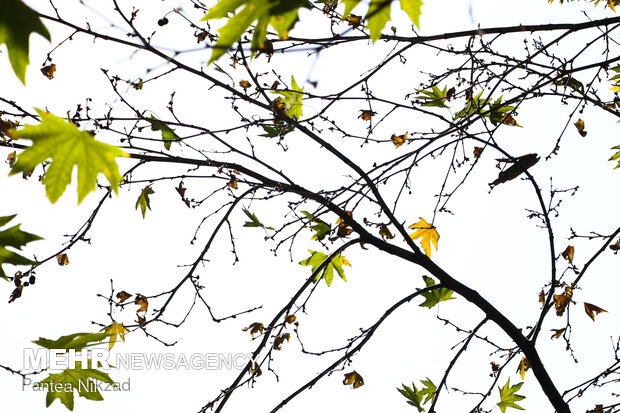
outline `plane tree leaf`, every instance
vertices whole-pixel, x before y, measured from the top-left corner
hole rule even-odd
[[[498,387],[500,394],[500,402],[496,404],[500,407],[500,408],[503,413],[505,413],[507,407],[510,407],[521,410],[526,410],[515,403],[526,398],[515,393],[520,389],[523,384],[523,381],[513,386],[510,386],[510,378],[508,378],[507,382],[502,388]]]
[[[431,253],[430,243],[432,242],[437,251],[439,235],[435,227],[428,223],[422,218],[420,216],[420,221],[408,227],[412,229],[416,229],[416,231],[410,234],[410,238],[414,239],[421,238],[421,245],[426,254],[430,259]]]
[[[345,257],[340,254],[338,254],[330,261],[316,277],[315,281],[323,277],[329,287],[333,283],[334,269],[345,282],[346,278],[342,266],[345,265],[351,267],[351,264],[347,261]],[[308,250],[312,255],[299,263],[300,265],[307,266],[311,266],[313,273],[328,256],[322,252]]]
[[[125,333],[130,331],[123,325],[114,321],[111,325],[105,327],[101,330],[108,334],[110,339],[109,342],[109,349],[111,351],[116,341],[118,335],[124,343],[125,339]]]
[[[424,106],[432,106],[436,107],[449,108],[445,103],[447,95],[447,86],[445,86],[443,90],[440,89],[436,86],[432,86],[431,90],[417,90],[418,93],[422,94],[415,97],[426,102],[421,105]]]
[[[251,45],[254,52],[262,48],[266,38],[267,27],[270,23],[280,38],[285,39],[298,19],[298,9],[309,6],[307,0],[221,0],[203,17],[202,21],[225,18],[231,13],[235,13],[219,31],[219,38],[214,47],[209,63],[213,62],[223,55],[250,27],[256,21]],[[236,11],[243,6],[242,10]]]
[[[299,88],[293,76],[291,78],[291,86],[292,90],[279,90],[272,92],[284,96],[284,98],[276,98],[275,105],[276,111],[281,111],[290,117],[299,120],[303,114],[302,107],[303,92],[304,88]]]
[[[38,33],[49,41],[51,41],[51,37],[47,29],[36,12],[27,6],[21,0],[2,0],[0,3],[0,44],[6,44],[8,51],[8,57],[14,72],[21,82],[25,85],[25,81],[26,69],[29,63],[29,38],[32,33]]]
[[[150,195],[155,193],[150,184],[148,186],[142,189],[141,193],[137,200],[135,207],[136,211],[139,207],[144,219],[145,217],[146,211],[151,209],[150,206]]]
[[[427,378],[427,380],[421,380],[422,384],[426,387],[419,389],[416,387],[414,382],[412,382],[412,387],[403,384],[403,389],[398,388],[396,389],[407,399],[407,403],[417,408],[419,413],[426,410],[421,406],[434,399],[436,391],[436,387],[431,380]]]
[[[429,309],[433,307],[440,302],[455,299],[455,297],[452,297],[453,291],[449,289],[441,287],[427,292],[422,293],[422,296],[425,297],[425,301],[419,306],[424,307],[428,307]],[[423,279],[427,287],[435,285],[435,281],[431,277],[423,276]]]
[[[246,221],[243,226],[246,227],[258,227],[266,229],[271,229],[271,230],[275,229],[272,227],[267,227],[260,221],[256,215],[245,208],[243,208],[243,211],[246,216],[250,219],[250,221]]]
[[[78,395],[92,401],[102,401],[103,397],[97,388],[96,381],[107,383],[111,385],[115,384],[108,374],[96,369],[90,368],[81,368],[81,362],[76,362],[75,369],[67,369],[60,373],[56,374],[51,374],[46,378],[37,383],[42,387],[45,386],[48,390],[46,398],[46,406],[49,407],[58,398],[68,409],[72,411],[74,407],[74,390],[77,390]]]
[[[2,267],[3,264],[20,265],[30,265],[35,264],[35,262],[21,255],[6,248],[9,247],[20,250],[24,246],[33,241],[41,240],[42,238],[38,236],[21,230],[21,224],[18,224],[7,229],[0,231],[0,278],[7,280],[8,279]],[[17,216],[15,215],[0,217],[0,227],[1,227],[7,224]]]
[[[610,148],[613,150],[617,150],[617,152],[610,157],[609,161],[616,161],[618,162],[614,169],[616,169],[620,168],[620,145]]]
[[[380,38],[381,32],[391,18],[391,0],[371,0],[365,19],[367,20],[367,27],[370,32],[370,39],[374,42]],[[400,7],[408,16],[419,29],[420,25],[421,8],[424,3],[420,0],[400,0]],[[345,7],[342,19],[347,20],[351,13],[360,2],[360,0],[341,0]]]
[[[28,125],[16,132],[19,138],[33,141],[32,145],[19,155],[11,170],[10,175],[33,170],[38,164],[52,158],[43,179],[46,189],[46,193],[51,202],[55,203],[64,192],[71,179],[72,172],[76,164],[78,169],[77,178],[78,205],[92,191],[96,189],[97,177],[99,173],[103,173],[108,180],[112,189],[117,193],[121,178],[115,157],[128,156],[120,148],[95,140],[91,133],[87,131],[81,131],[73,124],[42,110],[37,110],[41,118],[41,122],[38,126]]]
[[[160,131],[162,138],[164,142],[164,146],[166,150],[170,150],[172,142],[180,139],[178,135],[174,132],[174,129],[170,128],[166,123],[158,119],[151,115],[150,117],[146,119],[151,125],[151,131]]]
[[[313,224],[310,228],[316,232],[310,240],[321,240],[325,238],[331,231],[331,226],[324,221],[305,211],[301,211]]]
[[[56,340],[52,340],[40,337],[38,340],[32,342],[47,349],[72,349],[80,352],[84,348],[99,344],[110,337],[110,333],[105,332],[103,333],[77,333],[65,336],[62,336]]]

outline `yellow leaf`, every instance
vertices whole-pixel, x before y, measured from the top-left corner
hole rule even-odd
[[[369,121],[371,118],[371,117],[376,113],[371,110],[361,110],[361,113],[359,117],[357,118],[360,118],[365,121]]]
[[[341,256],[341,264],[344,265],[351,267],[352,267],[352,266],[345,257]]]
[[[569,296],[565,294],[557,295],[554,294],[553,298],[554,300],[556,312],[557,317],[558,316],[562,316],[566,308],[570,302],[571,301]]]
[[[57,261],[60,266],[70,265],[69,264],[69,262],[68,255],[64,253],[57,255]]]
[[[239,83],[239,84],[242,88],[247,89],[251,87],[251,83],[249,81],[245,80],[241,80]]]
[[[291,324],[296,321],[296,316],[294,315],[289,315],[285,317],[285,321],[290,324]]]
[[[620,81],[617,81],[615,85],[614,86],[610,88],[610,90],[615,91],[619,91],[620,93]]]
[[[390,231],[388,227],[384,224],[383,223],[380,227],[380,231],[379,232],[380,236],[384,239],[393,239],[394,237],[392,233]]]
[[[602,312],[607,312],[607,311],[595,305],[588,303],[584,302],[584,306],[585,310],[588,315],[592,320],[593,321],[595,321],[595,315],[597,315]]]
[[[290,340],[290,334],[288,333],[284,333],[284,334],[277,336],[274,341],[273,348],[275,350],[281,350],[281,347],[285,339],[288,343]]]
[[[478,159],[481,155],[484,149],[483,147],[475,147],[473,153],[475,159]]]
[[[526,357],[523,357],[519,364],[517,371],[518,372],[519,372],[522,379],[523,381],[525,374],[525,373],[530,367]]]
[[[399,147],[405,143],[407,139],[408,133],[407,131],[406,133],[402,135],[398,135],[398,136],[394,134],[391,137],[392,142],[393,142],[396,147]]]
[[[428,223],[422,218],[420,216],[420,221],[408,227],[412,229],[417,229],[414,233],[410,234],[410,238],[415,239],[422,237],[421,245],[424,250],[426,254],[430,259],[431,253],[430,243],[431,240],[437,251],[438,248],[438,243],[439,235],[435,227]]]
[[[238,189],[238,186],[237,181],[235,176],[232,176],[230,180],[227,185],[231,188],[234,189]]]
[[[117,335],[120,336],[123,342],[126,340],[124,338],[125,332],[129,332],[129,330],[123,326],[125,325],[115,322],[110,325],[100,330],[110,334],[110,338],[109,347],[110,351],[112,349],[116,341]]]
[[[354,389],[358,388],[364,385],[364,381],[362,377],[355,371],[345,374],[345,378],[343,381],[343,385],[348,385],[352,384]]]
[[[574,248],[575,247],[568,245],[562,254],[562,257],[568,261],[572,264],[573,262],[574,252]]]
[[[251,368],[250,373],[258,377],[262,375],[262,371],[260,368],[260,367],[257,362],[254,362],[254,366]]]

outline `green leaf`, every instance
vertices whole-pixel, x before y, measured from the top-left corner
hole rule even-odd
[[[136,211],[140,207],[144,220],[147,209],[151,211],[150,204],[150,198],[149,196],[155,193],[149,184],[148,186],[142,189],[141,193],[137,200],[135,207]]]
[[[78,395],[92,401],[102,401],[103,397],[97,388],[97,381],[107,383],[113,385],[115,384],[108,374],[96,369],[91,368],[81,369],[81,362],[76,362],[76,369],[67,369],[60,373],[56,374],[51,374],[46,378],[38,383],[48,389],[46,400],[46,406],[49,407],[55,399],[59,399],[67,408],[72,411],[74,407],[74,396],[73,391],[77,389]]]
[[[571,76],[569,75],[568,75],[564,77],[553,82],[554,85],[571,87],[569,88],[574,89],[572,90],[583,92],[584,88],[582,83]],[[615,76],[609,80],[612,80],[616,78],[616,76]]]
[[[297,120],[299,120],[303,114],[302,109],[302,105],[303,93],[304,88],[300,88],[296,82],[293,75],[291,78],[291,84],[292,90],[288,91],[276,91],[272,92],[284,96],[284,98],[278,98],[284,105],[284,110],[286,115]]]
[[[521,410],[526,410],[515,403],[525,398],[525,396],[515,394],[521,387],[524,383],[522,382],[510,387],[510,377],[508,380],[502,388],[498,387],[500,394],[500,398],[501,402],[497,403],[503,413],[505,413],[507,407],[510,407]]]
[[[219,38],[213,49],[209,64],[215,61],[237,42],[255,21],[258,21],[253,33],[252,44],[253,53],[262,47],[266,38],[267,26],[270,22],[281,38],[286,38],[290,30],[298,19],[298,10],[302,7],[308,7],[308,2],[304,0],[220,0],[204,17],[202,21],[225,18],[230,13],[235,13],[238,8],[244,6],[242,10],[231,17],[223,27],[219,29]]]
[[[311,214],[306,211],[301,211],[310,221],[314,223],[310,228],[316,232],[310,240],[321,240],[325,238],[331,231],[331,226],[319,218],[317,218],[312,214]]]
[[[366,18],[368,19],[367,27],[370,32],[370,37],[373,43],[380,38],[382,30],[390,19],[391,0],[371,0]]]
[[[454,120],[461,118],[466,118],[473,114],[478,113],[483,113],[483,108],[488,104],[488,100],[485,98],[481,98],[483,92],[482,90],[479,94],[473,97],[468,101],[463,109],[454,115]],[[488,116],[488,112],[485,113],[484,116]]]
[[[265,227],[265,225],[259,220],[255,214],[250,212],[248,209],[244,208],[243,207],[243,211],[245,214],[251,221],[247,221],[244,223],[244,227],[261,227],[261,228],[273,230],[275,228],[271,227]]]
[[[416,387],[414,383],[412,383],[413,389],[403,384],[403,389],[396,388],[404,397],[408,399],[407,403],[417,408],[419,412],[423,412],[425,410],[422,406],[422,401],[423,397],[424,397]]]
[[[342,16],[343,20],[344,19],[349,16],[349,15],[352,11],[361,1],[362,0],[341,0],[341,1],[345,6],[345,10]]]
[[[166,123],[159,120],[151,115],[147,120],[151,125],[151,131],[161,131],[162,138],[164,142],[164,146],[166,150],[170,150],[171,143],[176,140],[180,140],[179,136],[174,133],[174,129],[171,129]]]
[[[10,247],[20,249],[27,244],[34,241],[43,239],[36,235],[22,231],[19,224],[14,226],[0,232],[0,278],[8,280],[7,276],[2,268],[2,264],[21,265],[30,265],[35,264],[35,262],[16,253],[5,248]],[[16,215],[0,217],[0,227],[1,227],[9,223]]]
[[[496,126],[500,124],[504,124],[512,126],[520,126],[511,116],[506,114],[515,110],[519,108],[512,106],[506,106],[502,105],[502,95],[497,100],[490,105],[489,112],[481,113],[485,116],[488,116],[492,124]]]
[[[419,394],[425,396],[426,396],[424,403],[425,404],[429,401],[430,401],[434,400],[436,391],[437,389],[433,382],[427,377],[427,380],[421,380],[421,382],[425,387],[424,389],[420,390]]]
[[[445,103],[447,92],[447,85],[442,91],[436,86],[432,86],[432,90],[418,90],[416,91],[423,94],[415,97],[418,99],[426,100],[427,102],[423,103],[422,106],[432,106],[446,108],[450,108]]]
[[[259,135],[259,136],[271,138],[276,137],[282,138],[283,137],[294,130],[294,125],[283,125],[278,125],[275,127],[263,125],[262,128],[267,133]]]
[[[31,33],[38,33],[49,41],[51,41],[51,37],[47,29],[35,11],[31,9],[19,0],[2,0],[0,3],[0,45],[4,43],[7,46],[9,59],[14,72],[25,86],[25,81],[26,69],[29,63],[29,38]]]
[[[32,170],[39,164],[50,158],[52,159],[43,179],[46,189],[46,193],[51,202],[55,203],[65,191],[66,187],[71,181],[71,177],[74,166],[78,166],[77,181],[78,205],[92,191],[96,189],[97,177],[99,173],[103,173],[108,180],[112,189],[117,193],[121,178],[115,158],[121,156],[128,156],[120,148],[98,141],[87,131],[81,131],[73,124],[51,114],[37,109],[42,121],[38,126],[27,125],[17,132],[20,139],[32,140],[32,145],[19,155],[11,170],[11,175]]]
[[[443,287],[422,293],[426,300],[419,306],[424,307],[428,307],[429,309],[433,307],[440,302],[448,300],[455,299],[455,297],[452,297],[453,291]],[[431,278],[426,276],[422,276],[427,286],[431,286],[435,285],[435,281]]]
[[[72,349],[79,351],[87,347],[90,347],[99,344],[110,337],[110,333],[75,333],[67,336],[63,336],[56,340],[52,340],[40,337],[38,340],[32,342],[47,349]]]
[[[613,150],[619,150],[614,154],[613,154],[609,160],[610,161],[618,161],[618,163],[615,167],[614,169],[616,169],[620,168],[620,145],[610,148]]]
[[[339,276],[346,282],[346,279],[342,265],[351,266],[344,256],[338,255],[334,257],[330,263],[326,265],[320,273],[316,275],[315,281],[319,280],[322,276],[329,287],[332,283],[334,274],[333,273],[335,269]],[[308,250],[312,255],[298,264],[305,266],[312,266],[313,273],[328,256],[324,253],[310,250]]]
[[[416,27],[420,28],[420,24],[421,8],[424,3],[420,0],[400,0],[400,6],[403,11],[405,11],[415,25]]]

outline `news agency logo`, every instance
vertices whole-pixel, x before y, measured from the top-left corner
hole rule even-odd
[[[92,368],[106,370],[183,370],[240,370],[253,361],[250,353],[195,353],[188,355],[181,353],[129,353],[112,355],[109,350],[100,348],[86,349],[79,351],[72,349],[41,349],[25,348],[23,352],[23,362],[25,370],[43,370],[62,371],[68,369],[75,369],[79,362],[79,367],[86,366]]]

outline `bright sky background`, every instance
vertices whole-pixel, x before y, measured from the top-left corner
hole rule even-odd
[[[188,211],[174,190],[179,180],[157,183],[146,220],[133,208],[142,186],[123,187],[118,197],[108,201],[90,233],[91,244],[79,243],[69,252],[70,266],[62,267],[50,262],[37,270],[37,284],[14,303],[1,302],[3,339],[0,364],[20,368],[23,348],[39,337],[54,339],[72,333],[99,330],[90,321],[109,324],[107,301],[96,294],[109,295],[111,277],[116,290],[148,295],[172,288],[187,270],[179,266],[192,262],[210,233],[203,228],[196,246],[189,245],[198,222],[219,204]],[[489,162],[450,205],[457,216],[441,215],[437,222],[441,238],[433,257],[445,270],[477,290],[520,327],[534,321],[538,310],[537,295],[548,276],[547,235],[526,217],[525,208],[537,208],[529,183],[516,181],[489,192],[487,184],[498,175],[493,162]],[[250,353],[255,345],[241,329],[258,320],[266,325],[309,275],[309,269],[296,264],[307,256],[306,248],[318,249],[320,245],[298,240],[289,259],[286,247],[274,258],[259,229],[241,229],[244,219],[240,211],[232,218],[240,262],[234,265],[229,243],[222,240],[207,256],[213,261],[199,271],[210,305],[220,317],[263,304],[262,310],[215,325],[200,304],[180,329],[156,325],[150,331],[164,341],[180,343],[167,348],[136,331],[112,350],[119,353]],[[392,316],[344,371],[335,373],[293,401],[285,411],[306,412],[343,410],[413,412],[394,387],[429,377],[438,384],[453,353],[449,350],[463,338],[434,318],[438,309],[419,308],[417,301],[403,307]],[[53,81],[46,79],[38,70],[51,46],[39,36],[32,36],[26,89],[12,74],[4,46],[0,48],[1,95],[29,108],[40,107],[62,116],[90,96],[94,113],[101,114],[107,102],[120,106],[100,70],[102,66],[127,78],[145,77],[145,68],[157,68],[160,62],[145,55],[130,57],[130,51],[79,35],[52,55],[59,68]],[[312,352],[342,346],[348,338],[374,323],[392,303],[421,286],[423,271],[389,257],[355,247],[343,253],[354,267],[347,269],[347,284],[336,278],[330,288],[319,284],[305,315],[299,314],[300,336]],[[582,139],[570,125],[558,160],[539,163],[532,171],[548,196],[549,174],[554,174],[554,187],[584,186],[573,198],[566,196],[561,216],[554,221],[558,254],[566,247],[571,225],[579,233],[611,231],[617,210],[619,175],[606,160],[611,146],[619,144],[615,120],[586,109],[587,138]],[[550,341],[547,329],[564,325],[551,314],[541,332],[539,350],[560,390],[578,383],[572,373],[588,379],[613,359],[609,336],[616,337],[620,304],[609,292],[618,290],[617,257],[607,253],[591,269],[578,300],[595,303],[609,311],[593,323],[583,313],[573,315],[573,345],[580,364],[573,364],[561,341]],[[238,372],[225,370],[111,371],[111,376],[121,383],[131,378],[131,392],[104,392],[105,402],[91,402],[76,396],[76,411],[98,412],[135,409],[196,411],[232,381]],[[586,3],[548,5],[544,0],[512,2],[494,0],[480,1],[429,0],[423,9],[421,34],[434,34],[483,27],[582,21],[584,9],[593,20],[613,13]],[[0,172],[0,216],[16,213],[23,229],[45,237],[28,250],[45,258],[85,221],[102,195],[92,193],[78,209],[72,189],[55,205],[50,205],[35,174],[29,181],[7,176]],[[334,359],[301,356],[299,343],[290,327],[291,339],[272,362],[281,382],[265,369],[253,390],[240,389],[229,402],[228,411],[268,411]],[[373,66],[389,50],[381,45],[370,48],[361,43],[348,51],[327,50],[316,62],[302,54],[272,60],[286,81],[293,75],[306,90],[321,94]],[[149,102],[154,114],[165,119],[170,92],[176,90],[177,112],[187,119],[205,119],[206,124],[232,125],[237,118],[221,118],[221,102],[208,96],[208,85],[182,75],[127,93],[135,101]],[[519,111],[519,122],[529,127],[505,132],[515,154],[547,152],[563,128],[574,105],[541,107],[530,102]],[[316,146],[289,141],[291,158],[308,152],[307,164],[297,164],[291,175],[316,189],[323,181],[349,172],[325,159]],[[20,379],[2,371],[0,375],[0,393],[6,412],[67,411],[58,400],[45,410],[45,394],[21,389]],[[416,60],[389,70],[376,87],[394,89],[394,97],[413,90],[422,79],[418,70],[436,65],[438,71],[453,64],[430,51]],[[450,385],[470,391],[485,391],[488,384],[490,347],[478,344],[457,365]],[[418,199],[400,207],[397,214],[409,224],[432,214],[436,179],[430,176]],[[481,319],[481,312],[460,298],[439,305],[439,314],[466,328],[473,328]],[[530,371],[520,393],[528,397],[521,403],[529,412],[550,409]],[[183,1],[139,2],[140,18],[154,22]],[[170,14],[171,23],[155,36],[155,45],[196,44],[175,32],[178,17]],[[275,226],[285,210],[282,205],[257,204],[251,208],[265,224]],[[191,304],[191,291],[183,291],[169,309],[167,321],[178,322]],[[59,3],[62,16],[83,26],[85,9],[75,0]],[[462,405],[458,394],[444,392],[437,407],[442,412],[473,405],[471,400]],[[364,376],[366,385],[354,391],[342,385],[343,373],[356,369]],[[576,244],[576,266],[601,246],[598,242]],[[359,148],[356,142],[352,151],[370,166],[376,154],[388,148]],[[120,24],[109,1],[90,1],[91,6]],[[71,32],[45,21],[52,35],[52,48]],[[183,58],[197,65],[209,58],[203,49]],[[498,342],[508,346],[509,341],[488,324],[480,334],[499,337]],[[128,325],[135,320],[132,308],[113,315]],[[499,384],[518,381],[512,362]],[[87,18],[94,30],[109,24],[91,12]],[[201,193],[198,181],[187,181],[188,197]],[[52,15],[45,1],[27,1],[33,8]],[[411,119],[402,118],[387,128],[405,131]],[[590,397],[582,404],[574,403],[574,412],[592,408]],[[522,38],[515,34],[514,53],[521,53]],[[345,108],[356,122],[360,107]],[[317,160],[328,167],[308,173]],[[307,79],[320,81],[318,90],[303,82]],[[202,16],[189,9],[187,14],[196,21]],[[7,298],[13,287],[7,284],[2,291]],[[438,170],[445,171],[445,161],[438,161]],[[132,163],[121,160],[121,172]],[[499,401],[496,389],[488,401]],[[3,148],[0,153],[4,160],[10,151]],[[235,83],[245,76],[238,70]],[[313,114],[311,103],[303,112]]]

